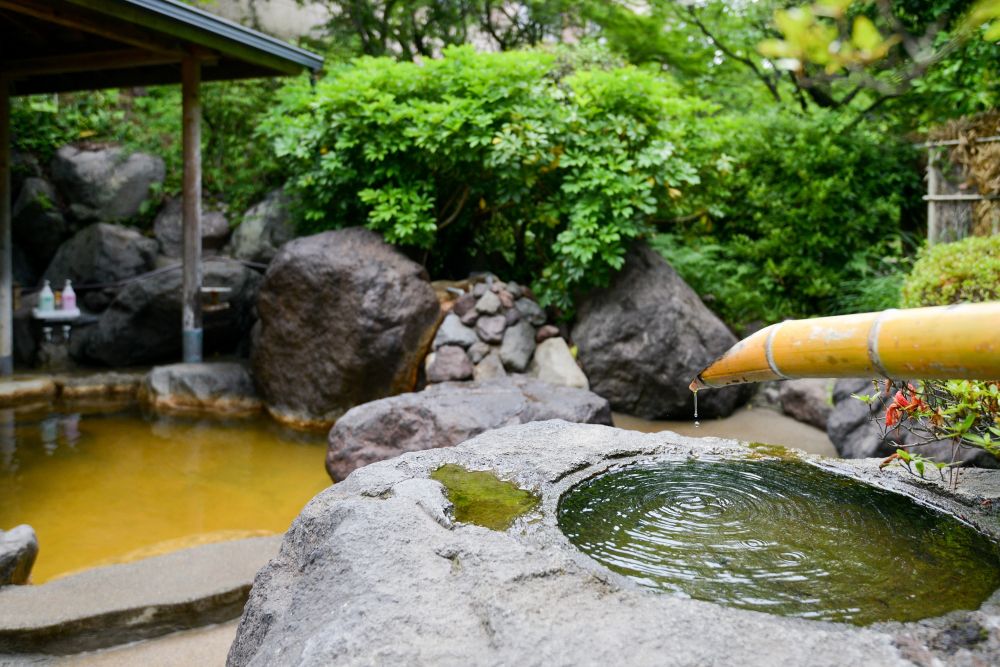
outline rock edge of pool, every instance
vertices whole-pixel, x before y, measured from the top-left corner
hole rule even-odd
[[[683,437],[670,432],[644,434],[607,427],[551,421],[531,423],[488,432],[456,447],[416,452],[362,468],[312,499],[286,534],[278,556],[258,573],[229,655],[229,665],[423,664],[446,665],[492,664],[767,665],[971,665],[1000,663],[1000,593],[994,592],[980,608],[909,623],[880,623],[866,627],[772,615],[658,593],[610,571],[575,548],[556,524],[559,498],[577,483],[628,463],[696,457],[731,458],[768,455],[731,440]],[[908,496],[966,521],[994,539],[1000,538],[1000,471],[965,470],[957,493],[947,493],[940,484],[913,479],[900,469],[878,470],[878,460],[845,461],[804,456],[823,467]],[[541,503],[504,532],[454,522],[443,487],[428,476],[445,463],[489,472],[540,495]]]

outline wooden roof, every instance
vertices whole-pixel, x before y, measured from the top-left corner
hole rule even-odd
[[[174,83],[181,82],[181,60],[193,56],[202,62],[202,79],[208,81],[283,75],[321,68],[323,60],[319,56],[176,0],[0,0],[0,77],[9,80],[13,95]]]

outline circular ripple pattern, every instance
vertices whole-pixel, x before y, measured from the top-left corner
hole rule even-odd
[[[800,462],[751,460],[720,462],[687,461],[640,465],[609,473],[573,489],[559,503],[559,525],[576,547],[611,569],[648,586],[722,604],[785,615],[862,624],[890,620],[907,621],[939,615],[955,609],[976,609],[1000,584],[1000,548],[961,522],[904,498]]]

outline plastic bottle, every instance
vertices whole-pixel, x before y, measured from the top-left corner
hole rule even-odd
[[[49,281],[45,280],[44,285],[39,296],[38,309],[43,312],[52,311],[55,309],[54,304],[54,294],[51,288]]]
[[[67,278],[62,294],[62,309],[69,311],[74,310],[77,308],[75,292],[72,287],[71,281]]]

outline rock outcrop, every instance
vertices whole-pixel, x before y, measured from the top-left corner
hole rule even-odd
[[[591,292],[580,303],[572,337],[579,350],[579,360],[594,392],[607,398],[615,410],[649,419],[691,419],[693,415],[693,397],[688,385],[696,374],[737,342],[736,338],[662,257],[646,244],[639,242],[630,249],[623,269],[609,287]],[[702,417],[726,416],[751,397],[752,390],[745,386],[703,391],[699,395],[699,412]]]
[[[178,197],[169,200],[160,211],[154,221],[154,233],[161,255],[178,259],[183,253],[183,241],[182,198]],[[203,206],[201,219],[202,231],[202,248],[205,255],[215,254],[222,249],[230,235],[230,227],[225,215],[219,211],[208,209]]]
[[[262,403],[256,394],[252,378],[246,366],[236,362],[214,362],[210,363],[184,363],[155,367],[147,376],[140,391],[141,399],[155,410],[168,413],[199,414],[248,415],[262,410]]]
[[[155,240],[145,237],[133,228],[104,223],[96,223],[83,229],[61,245],[45,272],[44,279],[49,280],[54,289],[61,289],[66,279],[72,280],[78,293],[78,302],[91,310],[103,310],[120,288],[116,287],[89,289],[85,285],[116,283],[146,273],[154,268],[157,248]]]
[[[431,386],[421,392],[405,394],[357,406],[340,418],[331,430],[328,438],[327,471],[335,481],[345,478],[355,468],[407,452],[455,445],[486,431],[511,425],[559,418],[571,422],[611,425],[611,412],[606,400],[585,390],[549,385],[534,379],[506,377],[472,384],[446,383]]]
[[[434,336],[441,308],[423,268],[384,242],[379,235],[365,229],[352,228],[299,238],[284,245],[272,262],[263,281],[258,302],[260,325],[252,350],[253,375],[270,413],[283,422],[302,425],[330,424],[354,406],[415,388],[418,370]]]
[[[51,164],[51,171],[54,182],[69,203],[70,214],[76,219],[85,222],[95,221],[110,222],[126,220],[137,215],[143,202],[150,196],[152,186],[164,182],[165,168],[162,158],[142,153],[128,153],[118,146],[100,146],[96,147],[68,145],[57,150]]]
[[[233,232],[226,252],[236,259],[266,264],[273,259],[279,248],[294,237],[294,228],[288,210],[288,199],[281,189],[269,193],[266,198],[252,207],[245,213],[241,222]]]
[[[34,273],[38,274],[45,270],[51,261],[68,233],[68,226],[57,204],[58,199],[54,187],[44,179],[32,177],[26,179],[12,208],[12,234],[13,242],[23,249],[25,257]]]
[[[170,270],[149,275],[129,283],[123,288],[93,326],[75,329],[70,351],[78,361],[114,366],[145,365],[173,361],[181,357],[182,350],[181,321],[183,277],[179,265]],[[204,264],[203,282],[205,286],[230,288],[219,299],[227,305],[223,310],[203,312],[204,352],[206,356],[219,353],[234,353],[246,339],[255,320],[255,304],[261,279],[259,274],[230,259],[216,258]]]
[[[39,550],[38,542],[34,529],[27,525],[19,525],[7,531],[0,530],[0,586],[15,584],[25,584],[29,582],[30,574]]]

